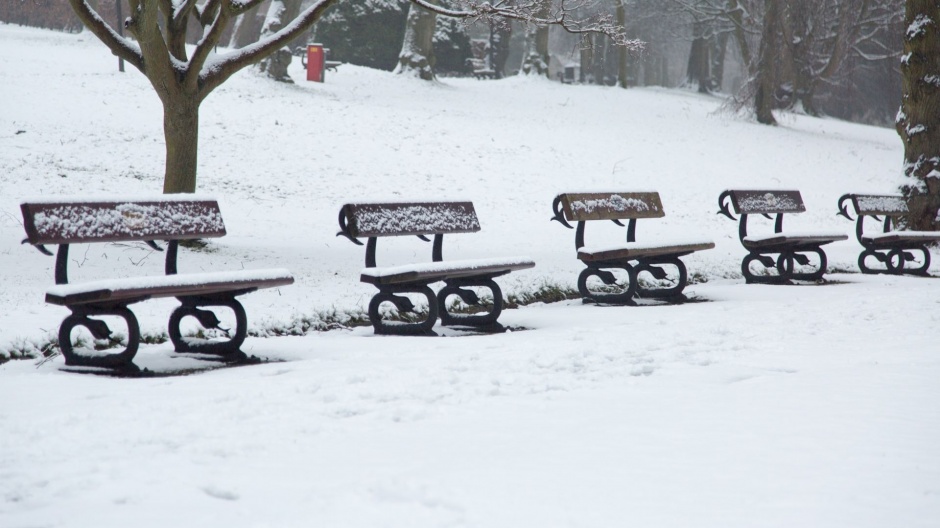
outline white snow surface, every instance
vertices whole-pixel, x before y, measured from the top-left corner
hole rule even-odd
[[[377,207],[356,209],[354,216],[360,233],[424,233],[480,230],[480,224],[473,210],[466,211],[443,203],[429,203],[412,205],[390,204],[376,204]]]
[[[863,239],[868,240],[876,240],[898,236],[909,239],[939,240],[940,240],[940,232],[926,231],[888,231],[888,232],[868,234],[863,235]]]
[[[526,257],[501,257],[497,258],[469,259],[435,262],[422,262],[398,266],[367,268],[361,269],[361,275],[379,278],[411,272],[426,273],[445,273],[449,271],[498,267],[515,268],[521,267],[526,268],[534,266],[533,259]]]
[[[744,241],[751,242],[756,242],[783,237],[796,238],[810,237],[829,238],[849,238],[845,232],[831,231],[793,230],[795,231],[785,231],[778,233],[773,233],[749,235],[744,237]]]
[[[857,207],[857,212],[862,213],[866,213],[874,211],[881,212],[888,212],[907,213],[909,209],[906,201],[900,196],[875,196],[861,195],[856,197]]]
[[[685,238],[672,238],[658,239],[646,241],[615,244],[587,246],[578,249],[578,254],[591,255],[605,252],[623,250],[638,250],[653,249],[677,246],[682,246],[706,244],[710,244],[714,242],[708,239],[683,237]]]
[[[507,293],[523,293],[546,283],[572,288],[583,265],[572,250],[573,233],[549,221],[553,196],[565,188],[647,188],[659,191],[671,215],[638,225],[641,240],[698,233],[715,240],[716,249],[684,257],[690,274],[707,280],[685,290],[697,303],[604,308],[570,301],[503,311],[500,321],[518,330],[493,336],[377,337],[369,327],[245,341],[244,352],[273,362],[170,378],[118,379],[62,371],[61,357],[43,364],[16,360],[0,365],[0,527],[229,527],[741,527],[936,528],[940,514],[940,359],[937,344],[939,280],[857,274],[858,242],[828,244],[829,285],[776,286],[743,284],[736,224],[716,214],[718,195],[727,188],[799,188],[808,211],[788,221],[794,230],[852,229],[835,215],[839,196],[860,188],[893,195],[901,179],[902,144],[893,130],[780,114],[781,126],[767,127],[718,112],[721,100],[683,91],[574,86],[528,78],[427,83],[346,64],[324,84],[307,83],[295,61],[295,85],[278,85],[245,71],[222,86],[202,104],[198,189],[219,197],[229,234],[201,250],[180,249],[180,273],[280,267],[292,270],[296,284],[243,296],[252,330],[291,325],[322,312],[364,309],[376,289],[358,281],[363,249],[335,236],[339,207],[346,202],[444,195],[473,201],[484,226],[480,233],[445,237],[445,260],[529,253],[537,267],[497,279]],[[0,347],[33,347],[54,334],[67,309],[42,303],[53,280],[53,260],[25,245],[18,205],[25,196],[153,194],[161,190],[164,153],[160,102],[139,72],[117,73],[116,59],[94,38],[0,25],[0,274]],[[77,282],[162,272],[162,257],[141,244],[74,245],[69,277]],[[430,245],[410,237],[379,247],[379,262],[395,265],[430,256]],[[163,332],[174,301],[164,298],[133,305],[145,334]],[[137,362],[159,371],[209,362],[175,357],[167,344],[142,346]],[[588,233],[591,240],[623,240],[623,228],[595,221]]]
[[[101,280],[72,284],[57,285],[47,289],[46,293],[53,296],[62,297],[98,291],[120,291],[157,288],[170,288],[195,286],[207,284],[234,283],[261,281],[280,281],[289,280],[293,277],[288,270],[280,268],[246,270],[211,272],[176,275],[156,275],[140,277],[129,277],[118,279]]]

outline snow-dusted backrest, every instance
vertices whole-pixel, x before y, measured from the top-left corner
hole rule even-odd
[[[622,192],[600,193],[565,193],[558,196],[567,221],[603,220],[645,218],[659,218],[665,215],[659,194],[655,192]]]
[[[121,199],[95,198],[70,198],[27,201],[21,204],[25,230],[30,244],[55,244],[207,238],[224,236],[226,232],[217,201],[211,198],[195,196],[165,195],[156,197]]]
[[[902,216],[909,213],[908,205],[906,200],[903,196],[895,195],[850,195],[857,214],[866,215],[877,215]]]
[[[805,212],[805,206],[799,191],[795,190],[731,190],[730,193],[731,199],[735,212],[739,214],[762,214],[795,213]]]
[[[481,229],[473,204],[469,202],[394,202],[390,203],[353,203],[343,205],[340,214],[340,223],[345,233],[353,237],[369,237],[415,235],[462,233],[476,232]]]

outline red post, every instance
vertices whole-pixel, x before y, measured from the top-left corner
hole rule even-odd
[[[322,44],[308,44],[307,49],[307,63],[306,67],[307,73],[307,81],[324,82],[325,66],[325,60],[323,46]]]

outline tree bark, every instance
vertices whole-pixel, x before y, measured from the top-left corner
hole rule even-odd
[[[506,65],[509,55],[512,29],[511,24],[505,21],[500,21],[496,22],[490,22],[490,67],[494,70],[496,78],[499,79],[504,78]]]
[[[267,13],[261,32],[261,38],[268,38],[282,29],[286,24],[297,16],[301,7],[301,0],[272,0]],[[289,47],[285,46],[260,61],[258,65],[259,69],[272,79],[281,82],[294,83],[288,74],[287,69],[292,59],[292,55]]]
[[[166,146],[166,167],[163,192],[167,194],[174,193],[194,193],[196,188],[199,116],[198,111],[199,104],[190,97],[184,96],[171,98],[164,104],[164,130]]]
[[[755,73],[756,66],[753,62],[753,58],[744,25],[744,9],[740,4],[739,0],[729,0],[728,6],[729,20],[732,22],[734,39],[738,46],[745,67],[748,73],[752,75]]]
[[[693,28],[693,40],[691,45],[687,67],[687,81],[689,86],[697,85],[698,92],[703,93],[708,93],[710,84],[709,75],[709,68],[710,64],[709,55],[709,46],[705,34],[707,29],[704,23],[700,22],[695,22]]]
[[[935,0],[906,0],[904,53],[901,64],[903,95],[901,106],[896,122],[897,130],[905,146],[904,172],[906,183],[901,187],[909,202],[910,214],[907,228],[918,230],[935,230],[940,228],[937,215],[940,204],[940,52],[940,4]]]
[[[775,73],[775,63],[777,48],[777,36],[779,12],[778,0],[765,0],[765,12],[763,28],[756,71],[754,104],[757,121],[762,124],[773,125],[777,124],[772,111],[774,107],[774,90],[776,82]]]
[[[624,46],[618,46],[618,70],[617,85],[624,89],[628,87],[628,49]],[[626,27],[626,18],[624,2],[619,0],[616,5],[615,13],[617,26]]]
[[[710,51],[709,55],[710,63],[710,67],[711,89],[719,91],[723,90],[724,80],[724,73],[725,61],[729,36],[728,32],[722,32],[710,40]]]
[[[411,75],[424,80],[434,80],[433,66],[434,62],[433,51],[433,38],[436,20],[436,14],[412,3],[409,8],[404,38],[398,64],[393,73]],[[436,0],[432,1],[436,6]]]
[[[546,26],[539,26],[532,24],[527,24],[526,43],[526,49],[521,69],[521,73],[538,75],[547,77],[549,74],[549,52],[548,48],[549,34],[549,28]],[[550,1],[543,0],[537,11],[535,16],[541,18],[547,18],[549,14],[551,5]],[[587,65],[581,64],[582,73]]]

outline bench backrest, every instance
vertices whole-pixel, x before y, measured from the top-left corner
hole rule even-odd
[[[647,218],[659,218],[665,215],[659,194],[655,192],[638,192],[596,193],[564,193],[555,198],[560,202],[566,221],[610,220]]]
[[[469,202],[423,202],[401,203],[355,203],[345,204],[340,211],[340,222],[343,233],[351,237],[370,237],[465,233],[478,232],[481,228],[473,204]]]
[[[120,200],[112,199],[57,199],[31,201],[20,204],[29,243],[35,245],[99,242],[173,240],[218,237],[224,236],[226,232],[217,201],[210,198],[194,196],[167,195],[162,197]]]
[[[906,200],[903,196],[895,195],[854,195],[849,195],[855,208],[856,213],[860,215],[903,216],[909,213],[908,205]]]
[[[736,214],[769,214],[800,213],[806,210],[803,200],[799,191],[795,190],[729,190],[731,201]]]

